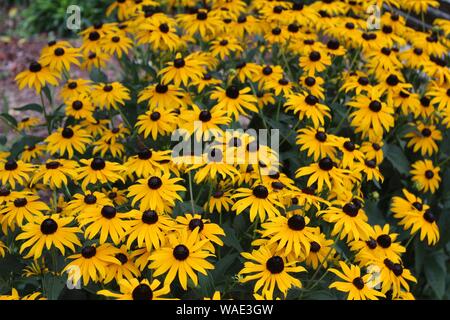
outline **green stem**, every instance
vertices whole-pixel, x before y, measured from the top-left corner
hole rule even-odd
[[[40,97],[43,110],[44,116],[46,120],[46,124],[48,132],[48,134],[51,134],[51,130],[48,117],[45,106],[44,99],[42,92],[41,90],[40,95]]]
[[[293,134],[291,133],[296,133],[296,130],[300,124],[301,121],[299,119],[296,124],[292,129],[290,133],[281,141],[280,146],[285,142],[286,142],[288,138]]]
[[[412,235],[411,236],[405,245],[405,249],[406,249],[408,248],[410,244],[413,240],[414,239],[416,234],[417,234],[417,232]]]
[[[195,214],[194,206],[193,193],[192,180],[191,171],[188,172],[189,180],[189,187],[190,199],[192,211],[192,214]]]

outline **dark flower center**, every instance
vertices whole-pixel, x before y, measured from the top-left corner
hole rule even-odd
[[[309,56],[309,59],[314,62],[316,62],[320,60],[321,59],[321,55],[320,53],[316,51],[312,51]]]
[[[335,39],[330,39],[332,40],[329,40],[327,44],[327,48],[331,50],[336,50],[338,49],[340,45],[339,41]]]
[[[283,9],[283,7],[281,6],[276,6],[273,8],[273,12],[277,14],[278,14],[282,13]]]
[[[149,178],[147,183],[149,187],[150,188],[154,190],[159,189],[162,185],[162,180],[158,177],[152,176],[154,177]]]
[[[165,23],[161,24],[160,23],[159,30],[164,33],[168,33],[169,31],[169,26]]]
[[[214,198],[219,199],[224,195],[224,192],[220,190],[218,190],[214,192],[213,195]]]
[[[307,77],[306,79],[305,77],[305,84],[310,87],[314,86],[316,82],[315,78],[311,77]]]
[[[54,220],[50,218],[46,218],[41,224],[40,229],[43,234],[46,235],[54,234],[57,230],[58,229],[58,225],[55,220]]]
[[[62,131],[62,137],[68,139],[72,138],[74,136],[74,132],[71,128],[67,127],[65,127]]]
[[[98,41],[96,40],[100,39],[100,34],[96,31],[94,31],[90,33],[89,36],[89,40],[92,41]]]
[[[365,165],[368,167],[373,169],[376,168],[377,165],[375,160],[365,160]]]
[[[151,158],[152,156],[152,151],[148,149],[141,151],[138,153],[138,158],[142,160],[147,160]]]
[[[279,84],[284,86],[289,84],[289,81],[285,78],[283,78],[278,81]]]
[[[432,179],[434,176],[434,172],[430,170],[427,170],[425,173],[425,177],[428,179]]]
[[[100,170],[104,169],[106,165],[105,161],[101,158],[100,158],[97,157],[92,160],[91,165],[90,165],[93,170]]]
[[[397,275],[397,277],[402,275],[403,271],[403,269],[402,265],[398,263],[394,263],[392,270],[395,275],[396,277]]]
[[[426,210],[423,216],[423,217],[427,222],[432,223],[436,221],[436,217],[435,216],[430,210]]]
[[[245,67],[246,66],[246,62],[245,61],[243,62],[239,62],[236,66],[237,69],[241,69]]]
[[[62,48],[58,48],[54,50],[55,57],[56,56],[63,56],[65,54],[65,50]]]
[[[378,101],[372,101],[369,105],[369,109],[374,112],[379,112],[382,108],[382,104]]]
[[[393,32],[393,28],[392,27],[387,25],[388,26],[383,26],[382,31],[383,33],[387,34],[391,34]]]
[[[271,30],[273,31],[271,31],[273,35],[280,35],[281,33],[281,29],[278,27],[276,27]]]
[[[313,106],[317,104],[318,102],[318,98],[316,96],[312,95],[308,95],[305,99],[305,101],[308,105]]]
[[[122,253],[119,253],[115,255],[115,258],[119,260],[123,266],[125,264],[128,262],[128,259],[126,255]]]
[[[153,298],[153,293],[150,287],[146,284],[140,284],[133,289],[132,296],[133,300],[142,301],[148,300],[152,300]]]
[[[300,29],[298,25],[294,23],[292,23],[288,25],[288,31],[292,33],[297,33],[299,30]]]
[[[262,73],[267,76],[271,74],[272,74],[273,71],[271,67],[270,66],[266,66],[262,69]]]
[[[208,81],[212,79],[212,75],[208,73],[203,76],[203,80],[204,80]]]
[[[428,128],[424,128],[421,132],[422,136],[425,137],[430,137],[432,133],[430,129]]]
[[[376,143],[372,143],[372,147],[375,151],[379,151],[381,149],[380,145]]]
[[[362,278],[360,277],[356,277],[352,282],[355,287],[359,290],[362,290],[364,287],[364,282]]]
[[[12,192],[4,187],[3,187],[1,188],[0,189],[0,197],[6,197],[10,195],[11,193]]]
[[[168,86],[163,84],[157,84],[155,88],[155,91],[158,93],[163,94],[167,92],[168,90]]]
[[[152,210],[147,210],[143,212],[141,219],[143,223],[151,225],[151,224],[155,224],[158,220],[158,215],[156,211]]]
[[[430,99],[427,97],[422,97],[420,100],[422,106],[425,107],[429,107],[430,105]]]
[[[351,141],[347,141],[344,143],[344,147],[347,151],[352,152],[354,151],[356,147],[355,148],[355,144]]]
[[[185,65],[185,60],[182,58],[179,58],[175,59],[173,64],[175,68],[183,68]]]
[[[334,165],[333,161],[328,157],[325,157],[319,161],[319,166],[321,170],[328,171],[332,170],[332,169]]]
[[[377,246],[377,241],[376,241],[372,238],[371,238],[367,241],[366,242],[367,246],[372,250],[376,248]]]
[[[222,46],[227,46],[228,45],[228,41],[225,39],[223,40],[221,40],[219,44]]]
[[[282,190],[285,186],[282,182],[276,181],[275,181],[271,183],[271,185],[274,189],[278,190]]]
[[[423,207],[422,203],[418,202],[415,202],[411,205],[413,205],[413,207],[420,211],[424,210],[423,209]]]
[[[381,234],[383,235],[378,236],[376,240],[377,244],[381,246],[383,248],[389,248],[391,245],[392,241],[390,236],[386,234]]]
[[[316,253],[320,251],[321,247],[322,246],[318,243],[314,241],[312,243],[311,241],[310,247],[310,251],[314,253]]]
[[[4,165],[4,169],[8,171],[13,171],[17,169],[18,167],[18,165],[16,161],[14,160],[8,160]]]
[[[113,206],[106,205],[102,208],[101,213],[101,214],[104,218],[109,219],[113,219],[116,215],[117,211],[116,210]]]
[[[226,89],[226,96],[231,99],[237,99],[239,96],[239,89],[235,86],[231,86]]]
[[[112,42],[117,43],[121,42],[120,41],[120,37],[119,36],[115,36],[111,38]]]
[[[415,48],[413,52],[415,52],[413,53],[419,56],[423,54],[423,49],[419,48]]]
[[[287,223],[288,223],[289,228],[296,231],[300,231],[304,229],[306,225],[306,223],[304,217],[300,215],[293,215],[293,216],[289,218]]]
[[[72,103],[72,108],[75,110],[81,110],[83,106],[83,103],[81,101],[77,100]]]
[[[354,29],[355,27],[355,25],[353,23],[349,22],[347,23],[346,23],[345,27],[350,30]]]
[[[191,231],[194,231],[197,227],[199,228],[199,232],[203,230],[204,226],[203,220],[199,219],[196,218],[191,220],[190,221],[188,226]]]
[[[325,142],[327,140],[327,136],[326,133],[320,131],[316,133],[315,136],[316,139],[321,142]]]
[[[160,112],[156,111],[152,113],[151,112],[150,119],[153,121],[158,121],[161,117],[161,116]]]
[[[393,14],[391,14],[391,20],[394,21],[398,21],[399,19],[399,15],[395,13]]]
[[[362,86],[367,86],[369,83],[369,79],[366,77],[361,77],[358,79],[358,83]]]
[[[253,189],[253,195],[258,198],[261,199],[265,199],[267,198],[269,193],[267,188],[265,186],[259,185]]]
[[[28,202],[26,198],[18,198],[14,200],[14,206],[17,207],[17,208],[26,206]]]
[[[395,75],[389,75],[386,80],[386,83],[391,86],[395,86],[399,84],[399,80],[397,76]]]
[[[93,246],[86,246],[88,247],[84,247],[81,251],[82,256],[86,259],[89,259],[95,256],[96,254],[96,248]]]
[[[202,11],[198,13],[197,14],[197,20],[199,20],[203,21],[207,19],[207,13],[203,11]]]
[[[46,164],[46,169],[56,169],[62,165],[59,162],[55,161],[51,161],[47,163]]]
[[[390,48],[384,47],[382,48],[381,49],[381,53],[385,55],[386,56],[390,55],[392,51]]]
[[[354,204],[353,202],[349,202],[344,205],[343,209],[342,209],[345,214],[351,217],[355,217],[357,216],[359,211],[359,207]]]
[[[199,119],[203,122],[207,122],[211,120],[212,119],[212,115],[211,115],[210,111],[206,110],[202,110],[204,111],[201,111],[199,115]]]
[[[84,202],[87,204],[92,205],[90,204],[95,204],[97,200],[96,196],[95,196],[91,194],[84,196]]]
[[[248,20],[247,19],[245,15],[241,15],[241,17],[240,15],[237,21],[239,23],[244,23]]]
[[[282,258],[278,256],[274,256],[267,260],[266,265],[267,270],[273,274],[277,274],[281,273],[284,269],[284,262]]]
[[[112,85],[107,84],[107,86],[106,84],[103,88],[104,92],[111,92],[113,89]]]
[[[177,261],[183,261],[187,259],[189,255],[189,250],[185,245],[181,244],[179,245],[177,245],[173,250],[173,255]]]
[[[112,192],[108,193],[108,198],[112,200],[113,200],[117,197],[117,193],[115,192]]]

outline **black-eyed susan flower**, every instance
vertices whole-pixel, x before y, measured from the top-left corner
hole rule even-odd
[[[64,185],[68,186],[69,180],[76,180],[77,176],[77,172],[76,169],[78,165],[76,161],[62,159],[56,160],[50,159],[44,164],[39,166],[35,172],[30,182],[32,185],[37,183],[41,181],[45,184],[50,186],[50,188],[55,189],[61,188]]]
[[[34,165],[24,162],[20,160],[19,161],[11,160],[6,161],[0,161],[0,178],[3,185],[10,184],[14,188],[16,187],[16,183],[19,185],[23,186],[29,181],[31,172],[34,171]]]
[[[130,90],[123,85],[122,83],[118,82],[114,82],[110,83],[101,83],[93,86],[91,94],[94,103],[101,108],[112,109],[110,108],[117,109],[121,106],[124,106],[126,102],[131,99],[130,94]]]
[[[238,39],[230,37],[219,37],[215,40],[211,41],[210,46],[211,44],[211,48],[210,50],[213,55],[216,56],[220,57],[220,59],[224,60],[224,59],[232,54],[235,55],[239,55],[243,50],[243,49],[239,43]]]
[[[91,122],[95,122],[96,121],[93,115],[95,108],[91,101],[90,97],[85,95],[75,95],[65,101],[66,107],[65,111],[68,116],[72,116],[75,119],[85,119]]]
[[[57,214],[53,214],[49,216],[37,216],[27,223],[22,226],[22,231],[16,238],[16,240],[27,240],[20,246],[20,253],[22,254],[29,247],[28,253],[23,257],[37,259],[41,257],[44,247],[49,251],[53,247],[57,248],[64,257],[67,247],[73,252],[75,251],[75,245],[82,246],[77,234],[82,231],[76,226],[69,226],[73,221],[73,217],[61,217]]]
[[[258,112],[256,105],[257,101],[256,97],[248,93],[252,90],[248,87],[240,89],[236,86],[232,85],[225,89],[218,87],[213,91],[211,95],[211,99],[217,100],[216,108],[227,111],[228,118],[232,116],[236,119],[241,115],[247,115],[247,111]]]
[[[412,164],[412,168],[410,172],[412,176],[412,181],[415,183],[419,190],[422,190],[426,192],[431,191],[429,192],[434,193],[439,187],[441,180],[439,173],[441,168],[434,166],[431,160],[426,159],[424,160],[419,160]]]
[[[442,136],[441,131],[437,129],[435,125],[427,125],[419,121],[416,126],[412,124],[416,130],[413,131],[406,134],[405,137],[409,139],[406,147],[412,147],[414,152],[420,151],[422,156],[431,156],[438,151],[438,146],[436,142],[442,140]]]
[[[102,47],[105,52],[110,55],[116,55],[120,59],[124,54],[126,55],[131,48],[133,43],[131,39],[127,36],[125,32],[121,31],[108,34],[102,39]]]
[[[289,261],[285,258],[276,254],[274,246],[261,246],[260,248],[249,253],[245,252],[240,254],[249,261],[244,262],[244,268],[238,273],[243,276],[240,282],[245,282],[257,280],[254,286],[254,292],[260,292],[270,300],[272,300],[275,288],[285,297],[289,289],[293,287],[301,288],[302,284],[299,280],[291,275],[297,273],[307,271],[304,267],[297,265],[296,261]]]
[[[149,210],[155,210],[159,212],[167,212],[169,208],[173,207],[178,199],[180,202],[182,199],[178,193],[179,192],[186,191],[186,188],[178,183],[184,179],[178,178],[171,178],[170,173],[166,172],[156,172],[147,178],[139,179],[136,184],[133,185],[128,188],[128,197],[133,197],[132,203],[133,207],[138,201],[140,204],[140,208],[142,211]]]
[[[84,191],[89,184],[95,184],[99,182],[103,184],[110,182],[114,183],[118,180],[124,181],[124,177],[120,174],[123,170],[123,166],[121,164],[114,162],[106,161],[102,158],[97,157],[90,159],[81,159],[79,162],[85,166],[80,166],[77,170],[78,174],[77,179],[82,181],[81,185]]]
[[[20,130],[30,129],[37,126],[41,123],[41,119],[37,117],[25,117],[20,120],[17,125],[17,129]]]
[[[148,252],[159,249],[166,244],[168,231],[174,230],[176,223],[172,218],[164,213],[159,213],[153,210],[147,210],[142,212],[137,210],[132,210],[129,214],[130,221],[129,223],[130,227],[127,233],[127,247],[130,248],[136,242],[140,248],[146,248]]]
[[[314,228],[315,240],[310,241],[310,249],[309,253],[306,257],[305,261],[306,265],[311,267],[316,270],[322,264],[326,269],[329,262],[333,257],[335,253],[335,249],[332,246],[334,241],[326,238],[324,234],[320,232],[319,228]]]
[[[242,213],[245,209],[249,208],[249,213],[250,221],[253,222],[257,216],[261,221],[265,221],[267,217],[270,218],[275,217],[281,214],[280,209],[284,207],[282,203],[279,202],[275,193],[269,193],[269,189],[265,186],[257,183],[251,188],[238,188],[232,198],[237,199],[232,208],[238,214]]]
[[[44,154],[46,150],[46,146],[43,144],[37,144],[33,145],[26,145],[20,156],[20,159],[25,162],[31,162],[31,160],[39,158]]]
[[[177,216],[176,221],[179,225],[178,227],[189,230],[187,232],[191,232],[198,228],[198,235],[200,240],[209,240],[205,244],[204,248],[213,253],[215,252],[214,245],[223,246],[223,241],[218,237],[225,236],[224,230],[218,225],[212,222],[208,219],[202,219],[202,216],[198,214],[193,214],[187,213],[182,216]]]
[[[115,279],[118,282],[122,280],[122,279],[131,280],[141,275],[141,273],[134,263],[132,259],[131,255],[128,251],[126,246],[122,245],[119,249],[119,252],[115,254],[115,258],[120,261],[120,265],[116,264],[110,264],[107,270],[107,274],[104,280],[105,285]]]
[[[184,94],[182,90],[178,87],[174,85],[169,84],[169,85],[159,83],[154,85],[149,85],[139,92],[138,102],[140,103],[146,101],[151,112],[152,111],[157,108],[168,110],[184,107],[185,103],[182,98]]]
[[[307,151],[307,156],[312,157],[315,162],[321,158],[328,157],[333,158],[336,152],[335,148],[331,143],[330,145],[330,140],[334,139],[333,135],[328,135],[323,128],[316,129],[308,127],[310,128],[306,128],[298,130],[298,134],[296,144],[300,146],[300,151]]]
[[[368,222],[368,218],[366,214],[359,203],[353,201],[347,202],[338,200],[333,202],[333,205],[324,210],[323,210],[318,213],[326,221],[333,224],[333,230],[331,235],[334,236],[339,235],[340,239],[348,238],[348,240],[367,240],[372,233],[372,231]]]
[[[91,142],[91,138],[88,133],[84,130],[78,125],[73,126],[67,126],[63,128],[60,128],[45,139],[45,141],[47,144],[47,151],[53,154],[58,154],[62,156],[67,153],[69,159],[73,158],[75,151],[81,154],[85,152],[87,145]]]
[[[232,199],[231,200],[232,193],[231,195],[231,190],[223,190],[223,189],[219,187],[214,191],[212,192],[211,196],[204,206],[204,209],[210,211],[208,212],[212,213],[216,211],[221,214],[223,212],[221,211],[228,212],[229,212],[231,207],[234,203]]]
[[[277,243],[276,252],[283,252],[283,256],[287,256],[292,253],[293,253],[296,258],[306,258],[309,254],[312,241],[321,241],[316,238],[312,227],[308,226],[310,220],[308,217],[296,214],[285,216],[281,216],[269,218],[268,221],[261,225],[262,230],[261,237],[268,238],[268,245],[275,243]]]
[[[145,113],[139,116],[136,125],[138,132],[143,134],[145,138],[151,135],[152,139],[155,140],[160,136],[168,135],[174,131],[176,127],[177,119],[176,114],[171,111],[166,110],[158,108],[154,109]]]
[[[319,73],[324,71],[331,64],[331,60],[329,56],[325,52],[317,51],[311,51],[300,57],[299,62],[300,67],[304,69],[309,76],[313,76]]]
[[[78,194],[73,195],[72,200],[68,202],[67,209],[71,211],[76,215],[81,214],[85,212],[94,212],[92,211],[98,208],[101,208],[106,205],[113,205],[112,200],[108,198],[105,194],[97,191],[92,192],[87,192],[84,194],[76,193]]]
[[[150,284],[148,280],[144,279],[140,281],[136,278],[130,279],[122,279],[118,281],[120,289],[120,293],[115,293],[105,289],[97,292],[97,294],[113,298],[117,300],[135,300],[139,301],[152,300],[158,300],[165,298],[161,296],[163,296],[170,293],[170,287],[165,285],[162,287],[160,287],[161,282],[155,278]]]
[[[187,56],[183,57],[179,52],[173,61],[167,63],[167,67],[163,68],[159,73],[162,77],[163,84],[167,85],[172,82],[178,87],[182,84],[188,86],[189,82],[193,80],[197,80],[203,76],[205,63],[198,60],[191,56]]]
[[[60,78],[60,74],[56,71],[51,70],[48,66],[42,65],[38,62],[34,61],[35,62],[31,62],[28,69],[18,74],[15,79],[18,85],[20,90],[21,90],[28,86],[28,88],[34,88],[37,93],[41,92],[42,88],[49,84],[53,86],[57,86]]]
[[[72,98],[73,96],[88,95],[91,89],[91,81],[86,79],[78,78],[80,79],[68,79],[62,88],[60,94],[63,100],[66,101]]]
[[[214,12],[210,12],[202,9],[196,13],[190,14],[182,14],[177,17],[177,20],[183,28],[188,34],[192,36],[198,33],[200,37],[206,40],[215,35],[221,31],[223,27],[222,23],[219,17]]]
[[[78,59],[82,56],[79,52],[79,49],[66,47],[55,46],[53,51],[50,50],[43,54],[39,60],[39,63],[50,68],[50,69],[59,73],[63,71],[63,70],[68,71],[70,70],[72,65],[80,66],[80,63]]]
[[[81,250],[81,252],[67,257],[72,260],[63,270],[68,273],[68,279],[71,283],[76,284],[82,279],[85,286],[90,282],[95,282],[103,281],[107,275],[108,269],[108,265],[113,264],[121,265],[120,261],[114,256],[120,252],[120,250],[107,243],[98,246],[92,245],[84,246]]]
[[[196,273],[199,272],[206,276],[208,271],[215,268],[207,259],[213,255],[204,249],[204,246],[209,240],[200,240],[198,236],[199,228],[195,228],[192,232],[188,233],[187,230],[182,230],[171,235],[168,239],[167,245],[158,250],[154,251],[149,258],[151,261],[149,268],[154,269],[153,276],[157,277],[165,273],[164,285],[170,285],[177,276],[182,288],[187,291],[187,283],[188,277],[196,287],[198,284],[198,277]]]
[[[14,228],[16,225],[20,227],[24,224],[25,221],[30,222],[35,217],[43,216],[43,212],[50,210],[47,204],[41,201],[40,200],[39,196],[31,195],[24,193],[12,201],[6,204],[4,208],[0,210],[0,214],[3,215],[1,223],[7,223],[10,228]]]
[[[348,293],[347,300],[378,300],[385,295],[374,288],[376,285],[375,281],[371,280],[371,274],[362,275],[359,267],[354,265],[349,266],[344,262],[340,261],[339,263],[341,271],[334,268],[328,269],[333,273],[343,280],[334,282],[328,287],[335,288],[340,291]]]
[[[298,114],[299,121],[306,118],[311,120],[316,128],[325,124],[325,118],[331,118],[330,109],[325,105],[320,103],[318,98],[316,96],[309,94],[299,93],[301,94],[294,94],[287,96],[287,100],[284,106],[286,111],[292,110],[295,114]]]

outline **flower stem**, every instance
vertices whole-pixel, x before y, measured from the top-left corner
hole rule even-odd
[[[190,199],[192,211],[192,214],[195,214],[194,206],[193,193],[192,180],[191,171],[188,172],[189,180],[189,187]]]

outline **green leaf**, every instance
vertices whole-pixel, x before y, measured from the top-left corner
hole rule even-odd
[[[215,265],[215,268],[212,273],[213,277],[216,281],[220,278],[223,278],[226,273],[231,266],[236,262],[239,255],[239,253],[233,253],[223,256],[220,260],[219,259]]]
[[[384,148],[385,148],[384,154],[385,152],[386,157],[397,171],[402,174],[407,175],[409,172],[410,165],[408,160],[401,148],[395,145],[390,144],[386,144]]]
[[[90,74],[90,78],[95,82],[98,82],[105,83],[108,81],[107,76],[106,74],[99,69],[98,68],[94,68],[91,72]]]
[[[15,127],[17,127],[17,120],[13,117],[7,113],[1,113],[0,116],[0,118],[4,120],[8,125]]]
[[[48,86],[45,86],[42,90],[47,99],[52,105],[53,101],[52,97],[51,92]]]
[[[414,252],[415,258],[414,256],[415,264],[415,272],[417,276],[422,272],[424,263],[425,261],[425,257],[427,253],[426,249],[425,244],[420,241],[416,240],[418,238],[414,239],[414,243],[415,247]]]
[[[19,154],[24,150],[25,146],[31,146],[43,140],[41,137],[29,136],[23,136],[11,146],[11,157],[12,159],[16,159]]]
[[[243,250],[240,243],[239,239],[238,239],[234,230],[233,228],[227,227],[224,226],[224,230],[226,235],[223,239],[224,244],[229,247],[231,247],[235,249],[239,252],[242,252]]]
[[[30,104],[28,104],[24,106],[17,108],[15,108],[15,110],[22,111],[35,111],[40,113],[43,112],[43,107],[41,105],[34,103]]]
[[[427,257],[427,262],[424,266],[425,275],[428,281],[428,283],[431,287],[434,293],[438,299],[442,299],[445,293],[446,285],[446,275],[447,271],[446,264],[446,254],[441,251],[440,252],[436,252]]]

